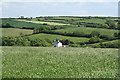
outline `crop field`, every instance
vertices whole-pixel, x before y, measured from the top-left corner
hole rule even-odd
[[[2,31],[2,36],[20,36],[21,33],[25,35],[26,34],[32,34],[33,32],[33,30],[20,29],[14,28],[0,28],[0,31]]]
[[[90,38],[78,37],[72,37],[59,35],[49,34],[39,33],[41,34],[36,34],[28,36],[30,39],[43,39],[47,38],[51,40],[52,41],[56,39],[69,39],[71,41],[76,42],[74,43],[79,42],[88,41],[89,39]]]
[[[108,43],[119,43],[119,42],[118,38],[117,40],[108,41],[102,42],[103,44]],[[93,44],[89,44],[92,45],[99,45],[101,43],[95,43]]]
[[[90,23],[98,23],[103,24],[107,21],[104,19],[85,19],[83,20],[79,20],[79,22],[83,22]]]
[[[62,33],[66,32],[73,33],[71,32],[78,31],[86,33],[84,34],[89,34],[93,31],[97,31],[101,33],[102,34],[108,35],[112,35],[116,32],[118,32],[118,30],[113,30],[107,29],[97,28],[93,28],[83,27],[80,27],[76,28],[68,28],[66,29],[54,30],[58,32],[64,32]]]
[[[31,23],[23,21],[17,21],[13,20],[15,21],[11,20],[10,21],[8,20],[2,20],[3,25],[5,23],[10,23],[12,27],[13,26],[19,28],[25,27],[28,28],[33,28],[43,26],[47,26],[45,25],[39,24]]]
[[[19,21],[23,21],[32,23],[41,24],[45,24],[43,23],[50,25],[70,25],[68,24],[59,23],[53,22],[48,22],[38,21],[34,21],[22,20],[16,20]]]
[[[114,49],[106,48],[108,49],[94,48],[60,48],[36,47],[2,47],[3,56],[2,57],[2,77],[5,78],[117,78],[118,76],[118,49]]]

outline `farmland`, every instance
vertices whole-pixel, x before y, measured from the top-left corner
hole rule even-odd
[[[18,28],[26,27],[27,28],[32,28],[41,26],[45,26],[46,25],[38,24],[30,23],[22,21],[9,20],[2,20],[2,22],[3,24],[8,23],[10,23],[10,25],[15,27]]]
[[[3,19],[2,21],[3,31],[2,29],[3,35],[4,36],[20,36],[21,32],[23,34],[22,38],[26,38],[28,40],[26,41],[31,43],[32,41],[28,39],[32,39],[37,44],[36,39],[40,39],[48,41],[49,44],[51,44],[53,40],[57,39],[64,40],[68,41],[69,42],[64,44],[71,45],[70,47],[80,47],[89,45],[90,48],[90,44],[91,45],[95,45],[100,48],[102,47],[96,45],[99,44],[102,42],[108,42],[112,40],[118,40],[119,32],[118,33],[119,28],[117,25],[118,22],[116,17],[80,17],[69,16],[65,17],[64,16],[60,16],[58,17],[45,17],[27,18],[13,18]],[[112,44],[107,48],[116,48],[118,47],[116,43],[113,46]],[[20,28],[21,29],[16,29],[16,28]],[[30,35],[25,35],[28,34]],[[7,43],[6,41],[5,44]],[[31,45],[30,43],[29,45]],[[39,45],[39,42],[38,43]],[[94,46],[91,46],[92,47]]]
[[[98,31],[102,34],[107,35],[111,35],[111,36],[116,32],[118,32],[118,30],[111,30],[107,29],[95,28],[81,27],[77,27],[79,28],[70,28],[58,30],[54,30],[57,32],[62,32],[62,33],[66,32],[71,33],[75,31],[84,32],[85,34],[89,34],[93,31]]]
[[[106,41],[101,43],[106,44],[107,43],[108,44],[113,43],[111,44],[117,43],[118,45],[119,41],[120,40],[114,40],[110,41]],[[100,45],[100,43],[96,43],[94,44],[90,44],[93,45]]]
[[[2,28],[0,28],[2,32],[2,44],[0,41],[0,43],[4,47],[0,48],[1,50],[2,48],[2,73],[1,71],[0,73],[0,79],[1,77],[1,73],[3,78],[117,78],[118,76],[118,45],[119,35],[120,33],[118,32],[119,28],[117,24],[117,18],[111,17],[112,18],[104,17],[38,17],[34,18],[6,18],[2,20]],[[70,47],[62,48],[52,47],[53,40],[59,40],[63,45],[67,45]],[[1,70],[1,66],[0,69]]]
[[[28,34],[32,34],[33,32],[33,30],[22,29],[12,28],[0,28],[0,31],[2,31],[2,36],[20,36],[21,33],[23,35]]]
[[[70,24],[65,24],[53,22],[48,22],[38,21],[34,21],[22,20],[16,20],[19,21],[23,21],[32,23],[43,24],[45,23],[49,25],[68,25]]]
[[[72,19],[76,21],[77,22],[78,21],[82,22],[95,23],[105,23],[105,20],[99,19],[93,19],[95,18],[89,19],[85,19],[81,18],[77,17],[79,18],[73,17],[56,17],[52,18],[48,18],[47,20],[44,20],[50,22],[48,21],[52,22],[51,21],[55,22],[54,21],[58,22],[62,21],[61,22],[63,21],[66,22],[66,20],[71,20]],[[31,19],[34,21],[38,20],[37,19],[43,20],[45,19],[43,18],[36,18],[38,19],[35,18]],[[79,20],[82,19],[84,20]]]
[[[79,37],[72,37],[59,35],[49,34],[39,33],[41,34],[37,34],[29,36],[27,36],[31,39],[42,39],[49,38],[47,39],[51,40],[51,42],[56,39],[69,39],[71,41],[76,42],[74,43],[87,41],[89,40],[89,38]]]
[[[61,48],[35,47],[3,47],[2,50],[3,50],[3,54],[2,58],[3,62],[2,70],[2,77],[5,78],[117,78],[118,76],[118,49],[106,48],[108,49],[100,48]]]

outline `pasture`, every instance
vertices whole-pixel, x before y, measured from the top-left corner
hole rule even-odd
[[[97,28],[83,27],[80,27],[76,28],[69,28],[65,29],[55,30],[56,32],[60,32],[64,33],[65,32],[71,33],[75,31],[78,31],[86,33],[84,34],[89,34],[93,31],[97,31],[101,33],[101,34],[108,35],[112,36],[115,32],[118,32],[118,30],[107,29]]]
[[[2,47],[2,64],[2,77],[5,78],[117,78],[118,76],[118,49],[114,49],[108,48],[107,49],[103,48],[104,49],[98,48],[69,48],[60,48],[36,47]]]
[[[59,23],[53,22],[48,22],[38,21],[34,21],[22,20],[16,20],[19,21],[23,21],[33,23],[38,24],[42,24],[55,25],[70,25],[68,24]]]
[[[0,28],[0,31],[2,31],[2,36],[20,36],[21,32],[23,35],[28,34],[32,34],[33,32],[33,30],[22,29],[12,28]]]
[[[41,34],[36,34],[28,36],[30,39],[43,39],[47,38],[52,41],[56,39],[68,39],[73,42],[77,43],[78,42],[82,42],[90,40],[88,39],[90,38],[78,37],[72,37],[59,35],[51,34],[39,33]]]
[[[112,44],[116,43],[120,43],[119,42],[118,38],[117,40],[108,41],[102,42],[103,44],[108,43],[114,43]],[[93,44],[88,44],[91,45],[99,45],[101,43],[95,43]]]
[[[107,21],[104,19],[96,19],[93,18],[89,19],[79,20],[79,22],[83,22],[90,23],[98,23],[103,24]]]
[[[16,28],[24,28],[22,27],[29,28],[34,28],[37,27],[35,28],[42,26],[47,26],[42,24],[37,24],[23,21],[10,20],[2,20],[2,22],[3,24],[10,23],[10,25]]]

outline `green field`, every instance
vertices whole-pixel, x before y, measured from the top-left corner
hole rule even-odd
[[[50,25],[70,25],[68,24],[59,23],[53,22],[48,22],[38,21],[34,21],[22,20],[16,20],[19,21],[23,21],[32,23],[39,24],[45,24],[43,23]]]
[[[118,30],[105,29],[99,28],[95,28],[83,27],[80,27],[76,28],[69,28],[65,29],[55,30],[55,31],[64,33],[65,32],[71,33],[75,31],[85,32],[83,33],[88,34],[89,34],[93,31],[97,31],[101,33],[101,34],[110,35],[112,36],[115,32],[118,32]]]
[[[32,34],[33,32],[33,30],[22,29],[12,28],[0,28],[0,31],[2,31],[2,36],[20,36],[20,33],[24,34],[22,35],[28,34]]]
[[[117,40],[108,41],[102,42],[103,44],[108,43],[119,43],[119,42],[118,38]],[[99,45],[101,43],[95,43],[93,44],[89,44],[92,45]]]
[[[45,26],[46,28],[46,25],[41,24],[37,24],[23,21],[19,21],[6,19],[3,19],[2,22],[4,24],[8,23],[12,26],[18,28],[24,28],[22,27],[31,28],[35,28],[36,26],[36,28],[41,26]],[[1,20],[0,19],[0,21],[1,21]]]
[[[104,19],[96,19],[92,18],[94,19],[89,19],[79,20],[79,22],[83,22],[90,23],[98,23],[103,24],[107,21]]]
[[[51,20],[55,21],[53,20],[62,21],[69,20],[74,19],[72,20],[81,22],[92,23],[105,23],[106,20],[104,19],[92,18],[91,19],[81,18],[69,17],[55,17],[51,18],[47,18],[49,19],[45,21],[50,21],[48,20],[53,21]],[[39,18],[35,19],[35,18],[31,20],[37,20],[38,19],[43,20],[43,18]],[[82,19],[84,20],[81,20]]]
[[[52,41],[56,39],[70,39],[68,40],[72,41],[76,43],[77,42],[82,42],[90,40],[88,39],[90,38],[78,37],[72,37],[59,35],[52,34],[48,34],[40,33],[41,34],[36,34],[29,36],[27,36],[31,39],[43,39],[47,38],[51,40]]]
[[[118,49],[114,49],[106,48],[108,49],[94,48],[57,48],[39,47],[2,47],[3,52],[2,61],[2,77],[5,78],[117,78],[118,76]]]

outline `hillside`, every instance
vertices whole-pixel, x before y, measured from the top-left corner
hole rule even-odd
[[[27,39],[26,40],[27,43],[22,42],[21,41],[21,46],[23,46],[23,44],[22,43],[26,44],[30,46],[42,46],[38,43],[40,43],[40,40],[43,40],[45,42],[44,46],[48,47],[47,44],[49,44],[49,48],[50,47],[53,40],[58,39],[71,47],[97,47],[102,48],[104,47],[99,44],[101,43],[108,42],[108,44],[109,44],[109,41],[118,40],[119,38],[119,26],[117,25],[118,21],[119,20],[115,17],[83,17],[65,16],[59,16],[53,17],[47,16],[49,17],[45,17],[27,18],[10,18],[0,19],[0,22],[2,19],[2,24],[3,40],[6,39],[12,39],[10,38],[4,38],[6,36],[17,36],[24,39],[21,40]],[[118,48],[118,46],[116,42],[114,44],[107,45],[105,43],[104,48]],[[9,42],[13,40],[9,40],[3,45],[7,45],[8,41]],[[14,43],[10,45],[19,45]],[[14,37],[11,38],[15,39]],[[35,44],[36,43],[37,43],[39,44]],[[39,40],[37,40],[38,38]],[[6,41],[8,40],[4,40]]]

